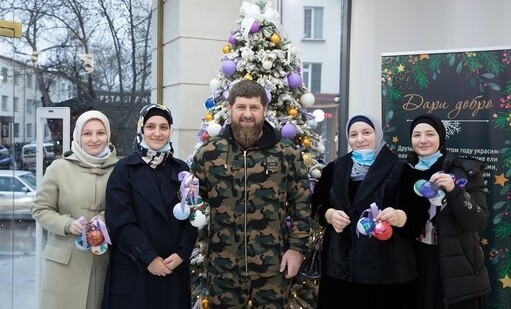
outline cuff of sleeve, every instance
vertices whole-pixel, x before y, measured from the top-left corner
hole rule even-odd
[[[67,235],[70,233],[70,227],[74,220],[70,220],[65,224],[64,229],[64,234]]]

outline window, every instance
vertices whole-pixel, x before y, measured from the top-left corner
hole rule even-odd
[[[9,82],[8,81],[8,69],[4,67],[2,67],[1,70],[0,76],[0,80],[5,83]]]
[[[17,86],[21,85],[20,84],[20,82],[21,76],[19,71],[14,71],[14,84]]]
[[[26,87],[30,89],[34,88],[33,87],[33,74],[29,73],[27,73],[26,76]]]
[[[1,110],[4,111],[8,111],[8,96],[2,95],[1,106]]]
[[[26,108],[26,112],[29,113],[33,113],[35,102],[36,101],[32,100],[28,99],[27,101]]]
[[[309,90],[312,93],[320,93],[321,91],[321,70],[322,64],[320,63],[303,63],[303,81],[305,85]]]
[[[32,137],[32,123],[27,123],[26,126],[26,136],[28,137]]]
[[[20,133],[19,123],[14,123],[14,134],[13,134],[15,138],[19,137]]]
[[[304,7],[304,39],[323,39],[323,7]]]
[[[15,112],[19,112],[20,111],[19,102],[19,97],[14,97],[13,106]]]

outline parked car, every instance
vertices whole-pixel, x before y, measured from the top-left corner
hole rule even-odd
[[[21,169],[26,170],[35,171],[36,167],[36,150],[37,144],[31,143],[32,144],[27,144],[22,147],[21,154]],[[55,156],[52,143],[43,143],[42,152],[43,150],[43,171],[45,171],[47,166],[51,164],[55,158]]]
[[[33,200],[35,196],[36,186],[36,176],[33,172],[18,170],[0,170],[0,219],[8,219],[12,218],[17,219],[32,219],[31,213],[33,205]]]
[[[4,170],[7,169],[11,169],[13,162],[12,157],[3,153],[0,152],[0,169]]]
[[[9,155],[9,149],[8,149],[4,146],[0,144],[0,154]]]

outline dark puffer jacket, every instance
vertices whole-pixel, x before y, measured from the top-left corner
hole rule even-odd
[[[456,180],[468,180],[465,186],[456,185],[453,191],[446,194],[447,204],[436,216],[440,270],[443,284],[445,303],[450,304],[485,294],[490,292],[490,283],[487,271],[484,264],[484,256],[479,244],[480,239],[478,233],[486,227],[488,220],[488,209],[486,204],[484,179],[482,173],[484,167],[482,163],[476,160],[459,158],[447,151],[443,150],[443,155],[429,170],[423,171],[416,170],[407,165],[404,169],[402,186],[411,188],[417,179],[429,179],[431,175],[439,171],[453,174]],[[406,202],[407,198],[411,198],[417,204],[416,199],[412,190],[402,190],[402,199]],[[417,161],[417,157],[413,154],[408,160],[413,166]],[[429,204],[425,198],[421,198],[424,206],[425,200],[428,208]]]

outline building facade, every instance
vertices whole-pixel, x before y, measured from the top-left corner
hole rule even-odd
[[[298,49],[303,68],[302,75],[305,86],[315,95],[316,101],[314,105],[310,110],[321,109],[325,112],[325,120],[319,124],[317,130],[325,139],[325,157],[327,161],[333,160],[337,155],[339,112],[339,87],[340,68],[341,16],[341,0],[278,0],[276,4],[281,18],[281,22],[291,44]]]
[[[3,56],[0,57],[0,143],[11,150],[14,145],[22,145],[34,141],[36,137],[36,108],[41,106],[41,95],[31,60],[26,62]],[[77,88],[69,81],[55,74],[46,74],[45,79],[47,84],[51,77],[51,83],[49,83],[49,94],[52,102],[56,102],[68,99],[74,96]]]

